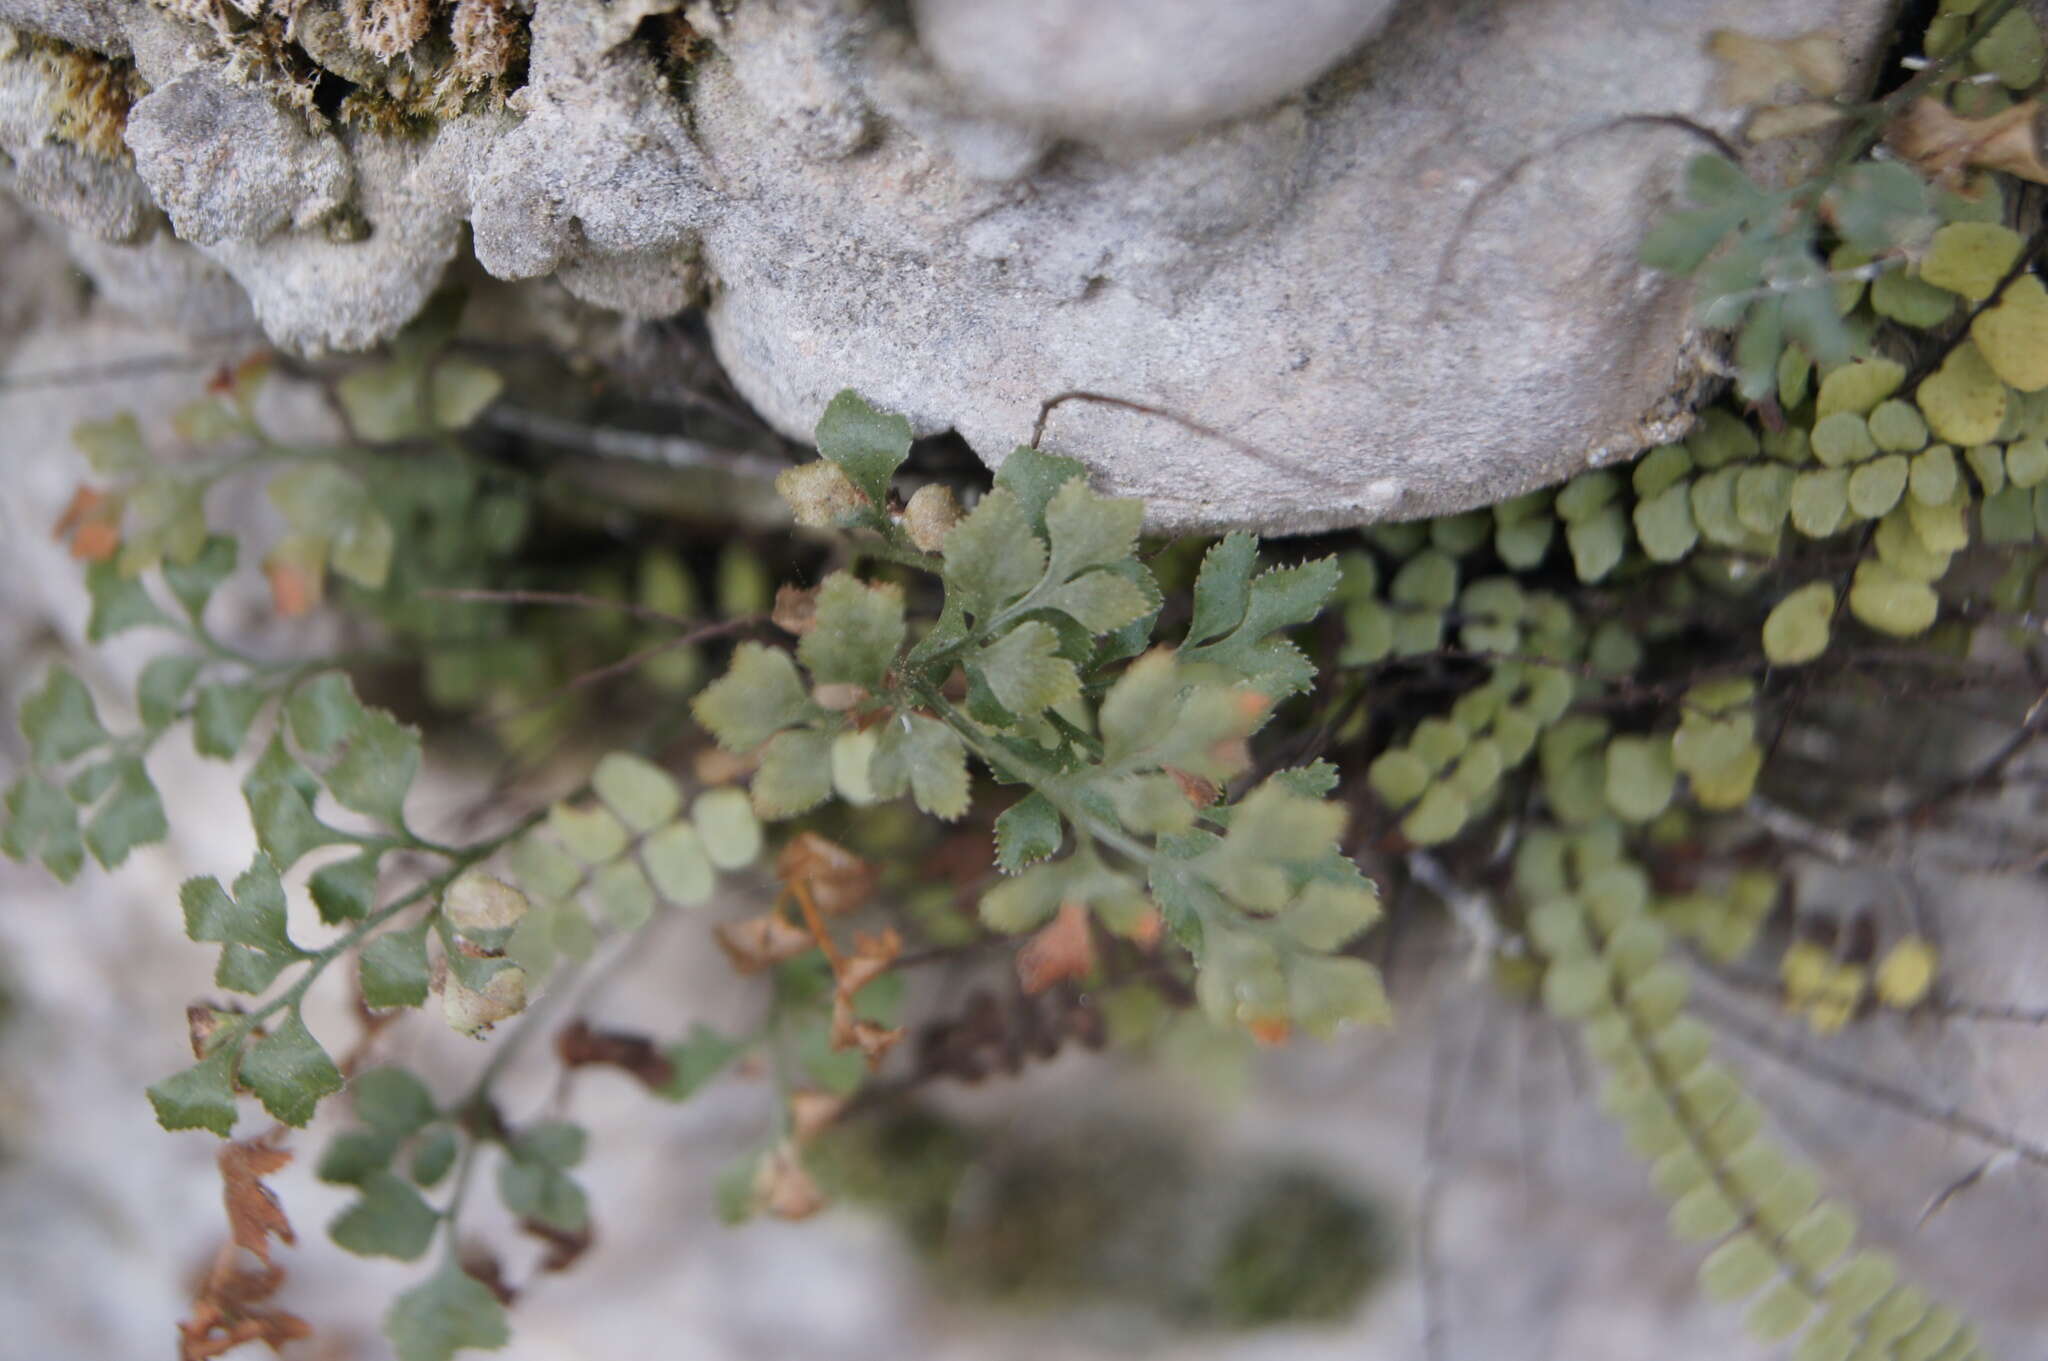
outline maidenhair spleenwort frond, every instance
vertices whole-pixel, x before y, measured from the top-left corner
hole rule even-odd
[[[1621,1124],[1632,1150],[1652,1164],[1652,1182],[1672,1204],[1668,1226],[1675,1238],[1714,1245],[1699,1271],[1701,1289],[1717,1302],[1751,1300],[1746,1325],[1761,1340],[1799,1338],[1795,1361],[1977,1361],[1976,1335],[1953,1308],[1935,1304],[1918,1288],[1899,1280],[1895,1260],[1881,1252],[1855,1249],[1858,1228],[1852,1211],[1822,1195],[1815,1171],[1787,1155],[1765,1129],[1764,1111],[1713,1055],[1709,1030],[1685,1013],[1687,977],[1669,958],[1668,931],[1652,917],[1648,875],[1625,857],[1613,823],[1575,835],[1539,831],[1522,844],[1516,866],[1530,936],[1547,963],[1542,994],[1550,1011],[1579,1023],[1587,1048],[1606,1070],[1602,1107]]]

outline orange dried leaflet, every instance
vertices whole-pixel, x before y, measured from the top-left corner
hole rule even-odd
[[[756,916],[715,928],[714,936],[737,970],[744,974],[759,972],[777,963],[803,955],[816,946],[816,942],[806,930],[789,922],[775,909]]]
[[[259,1180],[289,1164],[292,1154],[259,1140],[227,1143],[220,1151],[217,1161],[223,1180],[225,1207],[233,1242],[270,1264],[270,1236],[290,1245],[297,1240],[277,1197]]]
[[[119,497],[111,497],[89,486],[81,485],[53,527],[52,537],[61,540],[68,539],[70,555],[77,560],[91,562],[105,561],[113,557],[120,545],[120,524],[123,507]]]
[[[1082,979],[1093,973],[1097,964],[1091,917],[1087,907],[1083,903],[1069,902],[1062,905],[1053,920],[1032,936],[1016,954],[1016,969],[1020,985],[1026,994],[1037,994],[1061,981]]]
[[[266,1344],[276,1353],[288,1342],[311,1337],[311,1327],[303,1318],[285,1311],[262,1307],[262,1302],[274,1294],[285,1278],[284,1268],[272,1265],[251,1272],[235,1265],[236,1248],[224,1244],[195,1299],[190,1317],[179,1323],[179,1361],[207,1361],[256,1341]]]
[[[794,836],[776,858],[776,877],[793,891],[800,883],[809,893],[811,903],[826,916],[843,916],[866,904],[878,882],[878,869],[846,848],[812,831],[801,832]]]

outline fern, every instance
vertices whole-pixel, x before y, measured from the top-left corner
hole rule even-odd
[[[1710,1031],[1684,1013],[1687,979],[1670,957],[1668,932],[1651,916],[1648,875],[1621,853],[1619,837],[1591,830],[1573,835],[1544,831],[1531,836],[1517,853],[1516,879],[1528,902],[1527,931],[1546,962],[1542,993],[1549,1011],[1579,1024],[1587,1049],[1606,1070],[1602,1108],[1620,1124],[1633,1151],[1652,1165],[1651,1182],[1672,1205],[1668,1227],[1678,1240],[1714,1244],[1698,1274],[1707,1297],[1729,1303],[1751,1299],[1746,1325],[1762,1341],[1799,1337],[1798,1361],[1930,1361],[1981,1357],[1974,1334],[1956,1312],[1897,1279],[1896,1263],[1883,1253],[1856,1249],[1857,1219],[1839,1202],[1822,1197],[1816,1172],[1785,1153],[1766,1131],[1763,1111],[1713,1055]]]

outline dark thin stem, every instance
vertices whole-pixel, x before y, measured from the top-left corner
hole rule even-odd
[[[1717,1027],[1763,1054],[1874,1103],[2014,1155],[2039,1166],[2048,1167],[2048,1147],[2009,1132],[1957,1106],[1945,1106],[1806,1049],[1739,1013],[1736,1009],[1702,995],[1695,998],[1693,1005]]]

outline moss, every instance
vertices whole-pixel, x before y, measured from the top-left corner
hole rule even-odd
[[[131,159],[125,142],[125,129],[132,104],[149,91],[130,59],[110,57],[45,38],[24,36],[18,51],[49,79],[51,87],[44,100],[51,120],[47,135],[53,140],[76,147],[99,160],[125,164]]]

